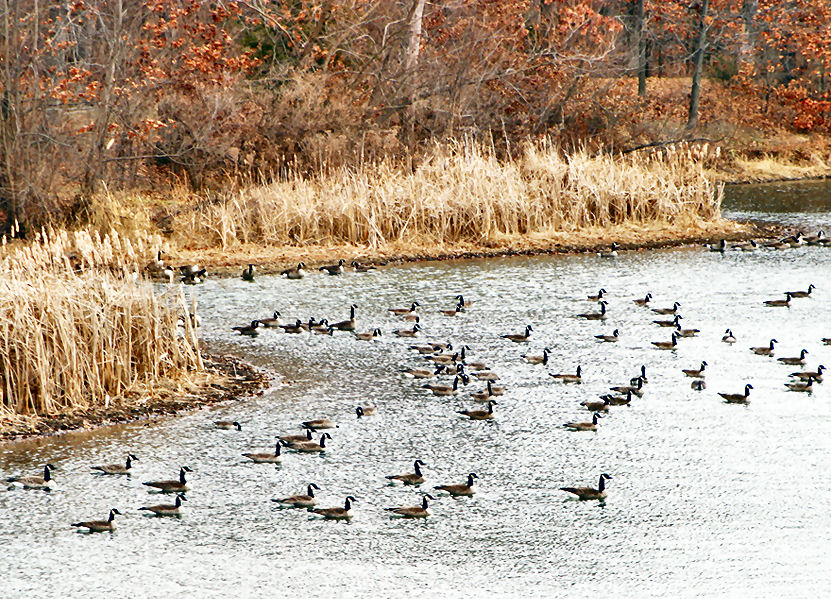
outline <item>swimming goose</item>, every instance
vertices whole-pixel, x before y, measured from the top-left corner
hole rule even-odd
[[[787,237],[782,239],[764,243],[765,247],[773,249],[784,249],[790,247],[788,240],[789,238]]]
[[[415,518],[425,518],[429,516],[428,508],[428,498],[432,500],[436,499],[432,495],[424,494],[421,506],[401,507],[397,507],[385,508],[385,510],[391,512],[392,517]]]
[[[425,481],[420,467],[427,465],[421,460],[417,458],[414,462],[414,472],[403,474],[389,475],[385,477],[388,480],[395,482],[401,482],[405,485],[413,485],[415,486],[420,485]]]
[[[802,349],[800,353],[799,357],[782,357],[777,359],[777,361],[787,365],[805,365],[805,356],[809,353],[806,349]]]
[[[142,482],[143,485],[158,489],[162,492],[183,492],[188,490],[189,488],[186,483],[185,472],[193,472],[188,466],[181,466],[178,480],[168,480],[160,481]]]
[[[459,294],[454,299],[465,309],[475,304],[476,302],[468,300],[465,299],[463,295]]]
[[[634,387],[638,385],[638,379],[641,379],[641,383],[644,384],[648,383],[648,379],[646,373],[646,366],[643,364],[640,368],[640,373],[638,376],[630,378],[630,385]]]
[[[827,338],[821,338],[822,343],[826,345],[831,345],[831,337]]]
[[[267,463],[278,464],[282,462],[281,451],[281,444],[279,441],[276,445],[274,452],[265,452],[253,453],[251,452],[243,453],[242,456],[247,458],[256,463]]]
[[[453,349],[452,343],[447,343],[443,344],[444,348],[440,349],[436,347],[436,345],[432,344],[414,345],[408,346],[408,349],[416,351],[421,354],[432,354],[443,351],[446,348],[448,351]]]
[[[319,490],[319,487],[315,483],[311,483],[307,486],[307,490],[306,494],[300,494],[278,499],[272,499],[272,501],[281,504],[282,507],[297,508],[307,508],[315,506],[317,502],[314,493],[315,489]]]
[[[774,352],[774,345],[779,342],[775,339],[771,339],[768,346],[751,347],[750,350],[754,353],[758,355],[763,355],[772,356]]]
[[[355,410],[358,419],[364,416],[372,416],[376,415],[377,411],[377,405],[366,405],[364,406],[357,406]]]
[[[802,298],[809,297],[814,289],[816,289],[813,284],[809,284],[807,291],[789,291],[791,298]]]
[[[513,342],[518,343],[527,343],[530,337],[533,330],[532,325],[528,324],[530,325],[526,325],[524,333],[520,334],[507,334],[501,335],[501,338],[507,339]]]
[[[452,385],[438,384],[431,384],[429,383],[422,386],[422,388],[429,389],[435,396],[446,396],[458,394],[458,384],[460,379],[464,385],[468,385],[469,379],[466,375],[462,374],[463,375],[456,375]]]
[[[344,259],[340,259],[337,264],[321,266],[318,271],[324,271],[330,275],[339,275],[343,274],[345,261]]]
[[[297,267],[281,271],[280,275],[286,275],[286,279],[293,279],[295,280],[304,278],[305,274],[305,264],[301,261],[297,266]]]
[[[825,245],[829,243],[830,239],[825,235],[824,230],[820,230],[817,235],[813,236],[804,237],[803,240],[805,244],[813,246],[820,245]]]
[[[727,329],[724,334],[722,338],[722,342],[730,344],[732,344],[736,342],[736,338],[732,332],[731,329]]]
[[[422,379],[433,378],[438,375],[443,373],[446,367],[439,365],[435,370],[415,368],[408,368],[399,370],[406,376],[418,379]]]
[[[750,384],[745,384],[744,394],[718,393],[727,403],[749,403],[749,394],[750,390],[754,387]]]
[[[361,265],[356,261],[352,261],[351,265],[357,273],[358,272],[364,273],[376,270],[376,267],[372,265]]]
[[[254,264],[248,264],[247,268],[243,270],[241,277],[243,281],[250,281],[248,282],[254,281]]]
[[[500,380],[499,375],[495,371],[489,370],[479,370],[471,373],[471,377],[472,376],[479,380],[483,380],[494,381]]]
[[[145,506],[138,508],[141,511],[148,511],[157,516],[173,516],[178,517],[182,515],[180,510],[183,501],[187,501],[186,497],[180,493],[175,496],[176,498],[174,504],[159,504],[151,506]]]
[[[259,320],[252,320],[250,325],[240,326],[235,326],[231,329],[237,331],[242,335],[251,336],[253,337],[258,335],[257,329],[259,324]]]
[[[626,395],[615,395],[609,394],[601,395],[600,398],[605,401],[608,401],[610,406],[619,406],[630,405],[633,398],[633,390],[626,391]]]
[[[439,310],[440,313],[445,316],[453,317],[464,311],[464,307],[460,304],[457,304],[454,309],[446,310]]]
[[[400,316],[400,319],[406,322],[414,322],[419,323],[420,321],[420,315],[417,313],[409,313],[411,314],[406,314],[402,316]]]
[[[793,248],[801,247],[804,243],[804,239],[801,230],[796,236],[792,236],[785,238],[786,244],[787,242],[788,247]]]
[[[314,333],[320,335],[328,335],[332,336],[334,332],[335,328],[329,325],[327,319],[323,318],[319,323],[309,329]]]
[[[577,315],[577,317],[582,318],[589,320],[605,320],[607,317],[607,307],[608,303],[604,300],[599,301],[600,308],[600,312],[596,312],[582,313]]]
[[[52,465],[47,462],[44,467],[42,476],[31,475],[7,478],[6,482],[12,483],[9,489],[16,487],[22,487],[23,489],[50,490],[53,483],[51,476],[51,471],[57,469]]]
[[[681,328],[680,324],[676,326],[676,332],[679,337],[685,338],[696,337],[700,331],[699,329],[691,328]]]
[[[355,313],[357,305],[353,303],[350,306],[350,319],[338,322],[331,325],[331,328],[344,331],[354,331],[356,323],[355,317]]]
[[[619,329],[615,329],[611,335],[605,334],[595,335],[595,338],[602,342],[617,342],[619,339]]]
[[[790,301],[792,296],[790,292],[785,292],[786,299],[782,300],[782,299],[771,300],[763,301],[764,305],[771,307],[790,307]]]
[[[410,308],[389,308],[387,311],[395,315],[402,316],[408,314],[415,313],[420,305],[417,301],[411,303]]]
[[[493,384],[490,380],[487,382],[487,386],[485,390],[479,391],[472,394],[472,398],[477,401],[484,402],[490,401],[488,400],[495,395],[493,391]]]
[[[462,364],[464,367],[477,372],[487,371],[490,370],[488,366],[485,362],[479,361],[468,361],[465,356],[462,359]]]
[[[452,496],[472,496],[475,492],[473,488],[474,483],[474,479],[479,477],[476,473],[471,472],[468,475],[466,484],[453,484],[434,486],[435,489],[447,492]]]
[[[450,354],[442,353],[427,357],[426,359],[437,364],[449,365],[450,364],[456,364],[462,359],[459,352],[454,352],[456,353]]]
[[[616,241],[611,244],[610,249],[606,250],[602,250],[596,254],[597,256],[603,258],[612,258],[618,255],[617,249],[618,251],[619,246]]]
[[[682,369],[682,371],[686,376],[696,378],[702,378],[706,375],[704,372],[708,362],[702,360],[699,369]]]
[[[587,296],[587,299],[591,301],[600,301],[606,293],[607,293],[605,289],[601,288],[598,292],[597,294]]]
[[[754,251],[758,248],[758,244],[753,240],[748,240],[750,241],[737,243],[732,245],[730,249],[743,251],[747,252],[750,251]]]
[[[657,348],[663,350],[674,350],[677,345],[678,334],[676,332],[672,332],[671,341],[656,341],[650,342]]]
[[[328,432],[324,432],[321,437],[319,442],[309,441],[294,442],[286,444],[288,448],[303,453],[321,453],[327,450],[325,443],[326,438],[332,439]]]
[[[697,379],[693,381],[692,380],[691,387],[693,390],[701,391],[705,389],[706,387],[706,382],[702,379]]]
[[[123,515],[116,508],[112,508],[109,512],[108,520],[88,521],[75,523],[71,523],[71,527],[86,528],[88,532],[102,532],[113,531],[115,527],[114,524],[114,519],[115,515]]]
[[[338,426],[333,420],[326,418],[316,419],[302,422],[301,425],[303,428],[312,429],[325,429],[338,428]]]
[[[280,312],[275,310],[272,318],[259,319],[259,324],[266,328],[276,328],[283,324]]]
[[[705,244],[705,246],[709,251],[713,252],[717,252],[724,253],[726,249],[727,244],[725,239],[721,239],[718,244]]]
[[[185,274],[180,278],[180,282],[184,284],[193,285],[202,283],[206,279],[207,275],[207,270],[203,268],[194,270]],[[194,269],[198,267],[192,266],[187,268]],[[171,279],[173,277],[169,275]]]
[[[488,410],[465,410],[457,411],[458,414],[465,416],[472,420],[492,420],[494,417],[493,410],[493,406],[498,403],[492,399],[487,402]]]
[[[579,405],[586,407],[589,411],[594,412],[608,412],[610,404],[610,399],[606,398],[601,401],[584,401]]]
[[[581,500],[601,500],[606,498],[605,481],[613,478],[605,473],[600,474],[598,488],[584,487],[562,487],[559,489],[575,495]]]
[[[240,432],[242,428],[240,423],[236,421],[215,421],[214,424],[216,428],[226,430],[235,429]]]
[[[816,371],[811,371],[795,372],[790,374],[789,376],[804,380],[813,378],[817,382],[822,382],[823,377],[823,373],[826,368],[824,365],[819,365]]]
[[[676,314],[678,310],[678,308],[682,305],[678,302],[674,302],[673,306],[670,308],[656,308],[652,309],[653,313],[661,315],[665,315]]]
[[[547,346],[543,350],[542,355],[536,355],[522,354],[521,357],[527,362],[533,364],[538,364],[547,365],[551,351]]]
[[[397,336],[410,338],[419,336],[421,332],[420,324],[416,323],[412,329],[398,329],[392,332]]]
[[[635,377],[635,385],[621,386],[616,386],[610,387],[610,390],[622,394],[631,392],[639,397],[643,396],[645,391],[643,387],[644,381],[641,377]]]
[[[276,437],[280,440],[290,444],[290,443],[312,441],[312,432],[318,432],[314,429],[310,428],[306,430],[305,435],[284,435]]]
[[[109,475],[131,475],[130,470],[132,466],[132,461],[138,461],[138,458],[132,454],[128,454],[125,465],[117,464],[110,464],[106,465],[92,466],[91,469],[97,472]]]
[[[632,301],[637,305],[642,306],[648,306],[648,305],[652,298],[652,294],[648,292],[645,296],[645,297],[641,299],[636,299]]]
[[[310,508],[309,511],[315,514],[322,515],[324,519],[337,520],[344,520],[352,518],[351,509],[351,503],[357,500],[352,496],[347,496],[343,508],[338,507],[324,508]]]
[[[798,392],[803,392],[812,393],[813,389],[812,385],[815,379],[811,378],[808,378],[807,381],[803,381],[787,382],[785,384],[789,391]]]
[[[573,432],[586,431],[596,431],[597,429],[598,419],[603,417],[599,413],[595,412],[592,417],[592,422],[569,422],[562,425],[565,428]]]
[[[295,323],[291,324],[292,323],[282,324],[278,325],[279,328],[283,329],[284,332],[290,334],[300,334],[304,332],[308,329],[308,325],[302,323],[300,319],[297,319]]]
[[[569,374],[565,373],[555,374],[549,373],[549,376],[559,381],[566,383],[582,383],[582,370],[580,365],[578,365],[576,370],[576,374]]]
[[[676,314],[673,319],[669,320],[653,320],[653,323],[658,325],[662,327],[676,327],[676,328],[680,327],[680,319],[684,318],[679,314]]]

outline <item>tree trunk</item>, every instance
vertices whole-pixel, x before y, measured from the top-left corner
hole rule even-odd
[[[644,0],[637,0],[636,19],[635,28],[636,32],[637,54],[638,95],[645,98],[646,92],[646,48],[644,32]]]
[[[688,119],[686,127],[689,130],[694,129],[698,123],[698,114],[700,95],[700,83],[703,69],[703,65],[706,42],[707,26],[706,21],[709,8],[709,0],[702,0],[698,35],[694,57],[694,66],[690,96]]]
[[[739,70],[744,67],[753,65],[755,44],[756,40],[754,21],[758,10],[758,0],[744,0],[743,3],[741,13],[743,24],[743,28],[740,35]]]
[[[408,17],[409,27],[408,43],[406,52],[405,71],[410,81],[410,90],[407,108],[403,116],[405,120],[406,142],[411,170],[415,170],[414,157],[416,141],[415,136],[415,93],[417,82],[415,71],[418,63],[424,6],[427,0],[413,0],[413,4]]]

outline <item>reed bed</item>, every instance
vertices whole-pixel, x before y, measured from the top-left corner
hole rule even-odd
[[[708,151],[686,146],[621,156],[580,151],[567,155],[547,144],[528,144],[516,158],[502,161],[484,147],[464,144],[438,149],[413,172],[387,162],[308,177],[293,174],[265,185],[249,186],[223,202],[207,204],[179,216],[174,229],[185,232],[190,246],[231,248],[243,244],[280,245],[348,244],[376,248],[393,243],[414,242],[421,245],[466,242],[486,245],[507,238],[636,223],[674,227],[719,219],[722,190],[704,175]]]

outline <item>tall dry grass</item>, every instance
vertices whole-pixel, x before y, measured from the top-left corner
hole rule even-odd
[[[722,190],[703,174],[709,150],[685,147],[617,156],[578,151],[569,155],[543,143],[528,144],[516,158],[502,161],[486,148],[468,143],[438,149],[413,172],[388,162],[309,177],[291,175],[265,185],[249,186],[223,202],[208,204],[178,216],[174,229],[183,232],[190,246],[231,248],[237,244],[348,244],[379,247],[392,242],[442,243],[463,241],[483,244],[508,237],[568,231],[628,223],[663,223],[670,227],[719,218]]]

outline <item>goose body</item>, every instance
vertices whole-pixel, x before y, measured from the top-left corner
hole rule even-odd
[[[750,383],[745,385],[744,393],[738,393],[740,394],[732,393],[734,394],[726,393],[717,393],[728,403],[749,403],[749,392],[753,387]]]
[[[700,367],[697,369],[682,369],[682,371],[686,376],[696,378],[703,378],[705,375],[705,369],[707,365],[707,361],[702,361]]]
[[[671,308],[658,308],[652,309],[653,313],[661,315],[669,315],[676,314],[680,306],[681,306],[679,302],[675,302]]]
[[[608,250],[602,250],[596,254],[597,256],[603,258],[615,258],[618,254],[617,249],[618,251],[619,246],[617,242],[613,242]]]
[[[128,454],[125,464],[110,464],[106,465],[92,466],[91,469],[99,473],[110,475],[129,475],[132,465],[132,460],[139,460],[132,454]]]
[[[253,264],[248,264],[246,269],[244,269],[241,275],[242,280],[252,282],[250,281],[254,281],[254,270],[255,268]]]
[[[778,358],[778,362],[788,365],[804,365],[806,361],[804,357],[808,354],[808,350],[802,349],[798,357],[784,357]]]
[[[335,520],[346,520],[351,519],[351,503],[357,500],[351,496],[347,496],[343,507],[319,508],[310,508],[310,512],[324,517],[324,519]]]
[[[325,442],[327,438],[331,440],[329,433],[323,433],[319,442],[309,441],[305,441],[288,443],[288,447],[293,450],[303,453],[321,453],[326,451],[327,449]]]
[[[242,335],[251,336],[253,337],[258,335],[259,320],[254,320],[249,325],[239,326],[235,326],[231,329],[238,332]]]
[[[422,460],[418,459],[414,461],[414,472],[403,474],[390,475],[385,477],[388,480],[395,482],[400,482],[408,486],[412,485],[413,486],[422,484],[424,480],[423,474],[421,470],[421,466],[425,466],[425,464]]]
[[[822,343],[825,345],[831,345],[831,337],[827,337],[829,338],[821,338]]]
[[[562,373],[556,374],[549,373],[549,376],[561,382],[566,383],[582,383],[582,369],[580,365],[578,365],[575,374]]]
[[[177,480],[154,481],[142,483],[143,485],[158,489],[162,492],[183,492],[189,489],[187,485],[185,476],[186,472],[193,472],[188,466],[181,466],[179,473],[179,479]]]
[[[445,367],[440,365],[435,370],[416,368],[410,368],[402,369],[399,371],[403,373],[407,376],[418,379],[425,379],[432,378],[444,372]]]
[[[321,266],[318,270],[325,272],[329,275],[334,275],[332,276],[340,275],[344,273],[344,267],[345,261],[344,259],[340,259],[337,264]]]
[[[619,339],[619,329],[614,329],[611,335],[605,334],[595,335],[595,338],[602,342],[617,342]]]
[[[585,407],[590,411],[593,412],[608,412],[609,408],[611,404],[610,400],[607,398],[600,401],[584,401],[579,404]]]
[[[809,297],[815,288],[814,284],[809,284],[807,291],[792,291],[788,292],[792,298],[802,298]]]
[[[527,343],[530,337],[533,330],[532,325],[528,324],[530,325],[526,325],[524,333],[520,334],[506,334],[501,336],[501,338],[507,339],[513,342],[518,343]]]
[[[271,463],[276,464],[281,463],[282,459],[281,454],[281,445],[278,441],[274,452],[251,452],[243,453],[242,456],[247,458],[253,462],[258,463]]]
[[[589,320],[605,320],[607,317],[607,303],[604,299],[599,301],[600,308],[600,312],[590,312],[578,314],[577,316],[584,319]]]
[[[316,419],[302,422],[301,424],[303,428],[312,429],[327,429],[338,428],[338,425],[333,420],[326,418]]]
[[[355,313],[357,306],[356,304],[351,304],[350,309],[350,319],[338,322],[331,325],[332,330],[333,329],[345,331],[354,331],[356,326]]]
[[[637,395],[638,397],[642,397],[645,391],[643,387],[645,381],[640,377],[634,378],[635,384],[631,385],[627,385],[617,386],[610,387],[610,390],[616,392],[623,394],[627,393],[631,393]]]
[[[652,299],[652,294],[648,292],[645,296],[644,298],[636,299],[632,302],[639,306],[644,306],[644,307],[648,306],[648,305]]]
[[[158,505],[140,507],[139,511],[147,511],[157,516],[172,516],[179,517],[181,514],[181,510],[182,502],[187,500],[185,496],[181,494],[176,494],[175,504],[156,504]]]
[[[304,442],[313,440],[312,433],[315,429],[310,428],[306,430],[306,435],[287,435],[279,436],[278,439],[283,442],[288,444],[298,442]]]
[[[446,396],[458,394],[458,386],[460,379],[466,386],[468,383],[468,377],[465,375],[456,375],[452,385],[440,384],[426,384],[421,387],[430,390],[435,396]]]
[[[306,494],[299,494],[272,500],[284,507],[297,508],[307,508],[315,506],[317,502],[313,491],[320,488],[315,483],[311,483],[307,486],[307,490]]]
[[[705,246],[709,251],[714,252],[724,253],[727,247],[726,240],[722,239],[716,244],[705,244]]]
[[[419,336],[421,333],[421,329],[420,324],[416,323],[412,329],[399,329],[392,331],[396,336],[403,337],[411,338]]]
[[[706,387],[706,382],[702,379],[697,379],[692,381],[691,386],[692,389],[697,391],[701,391],[705,389]]]
[[[461,304],[457,304],[454,309],[440,310],[439,313],[445,316],[452,317],[456,316],[463,312],[464,312],[464,308]]]
[[[820,230],[817,235],[813,236],[804,237],[803,240],[806,244],[812,246],[823,245],[827,245],[831,240],[825,235],[824,230]]]
[[[302,261],[294,268],[288,269],[281,271],[280,275],[285,275],[287,279],[297,280],[305,277],[305,265]]]
[[[416,313],[417,309],[420,305],[418,301],[412,302],[409,308],[389,308],[387,311],[395,315],[402,316],[408,314]]]
[[[416,351],[420,354],[424,355],[428,354],[432,354],[443,351],[448,350],[448,351],[454,349],[451,343],[447,343],[445,344],[434,344],[412,345],[408,347],[408,349]],[[437,345],[441,345],[441,348],[437,347]]]
[[[789,307],[792,296],[790,292],[785,292],[786,299],[779,299],[763,301],[765,305],[771,307]]]
[[[376,340],[382,336],[382,332],[380,328],[376,328],[369,332],[355,333],[356,339],[363,341],[372,341]]]
[[[462,484],[453,484],[434,486],[435,489],[447,492],[452,496],[472,496],[475,492],[473,487],[474,483],[474,479],[479,477],[476,473],[471,472],[468,475],[466,483]]]
[[[653,323],[659,326],[664,327],[676,327],[676,328],[680,327],[680,319],[684,318],[680,314],[676,314],[673,319],[669,320],[663,319],[665,320],[653,320]]]
[[[355,410],[358,419],[365,416],[372,416],[376,415],[377,411],[377,406],[373,405],[367,405],[363,406],[357,406]]]
[[[600,500],[606,498],[606,492],[605,481],[613,478],[609,475],[605,473],[600,475],[598,487],[597,488],[587,487],[562,487],[559,489],[575,495],[581,500]]]
[[[522,358],[527,362],[533,364],[537,364],[548,365],[549,355],[551,351],[547,346],[543,350],[542,355],[536,355],[522,354]]]
[[[488,381],[486,389],[473,393],[472,397],[475,401],[486,402],[490,400],[490,398],[494,396],[493,389],[493,385],[492,381]]]
[[[31,475],[16,477],[11,477],[5,480],[13,484],[8,488],[21,487],[24,489],[45,490],[50,490],[54,483],[51,477],[51,471],[57,468],[50,464],[45,464],[42,476]]]
[[[633,398],[633,392],[628,390],[625,395],[617,395],[607,394],[600,397],[604,402],[608,401],[608,404],[612,406],[619,406],[630,405]]]
[[[752,347],[750,349],[754,354],[761,355],[772,356],[774,352],[775,343],[779,342],[775,339],[771,339],[768,346],[764,346]]]
[[[685,338],[696,337],[700,331],[699,329],[691,328],[681,328],[679,324],[675,331],[679,337]]]
[[[754,251],[758,248],[758,244],[754,240],[750,240],[750,241],[733,244],[730,249],[748,252],[749,251]]]
[[[592,417],[592,422],[570,422],[563,424],[563,427],[573,432],[586,431],[596,431],[599,418],[602,418],[596,411]]]
[[[816,371],[794,372],[788,376],[797,378],[803,380],[813,379],[817,382],[822,382],[823,374],[824,370],[826,369],[824,365],[819,365]]]
[[[216,428],[224,430],[228,430],[235,429],[238,431],[242,430],[241,424],[236,421],[215,421],[214,424]]]
[[[494,371],[490,370],[483,370],[479,371],[475,371],[470,375],[479,380],[484,380],[495,381],[500,380],[500,376]]]
[[[465,410],[457,411],[457,413],[467,417],[472,420],[490,420],[494,419],[493,407],[497,402],[491,399],[487,402],[488,410]]]
[[[358,261],[353,261],[350,265],[354,268],[355,272],[359,272],[364,273],[376,270],[376,267],[372,265],[363,265],[357,262]]]
[[[89,532],[109,532],[115,530],[114,519],[115,515],[121,515],[121,512],[114,508],[109,511],[108,520],[103,520],[79,522],[71,524],[72,527],[85,528]]]
[[[587,299],[591,301],[600,301],[606,293],[607,293],[605,289],[601,288],[598,292],[597,294],[587,296]]]
[[[261,319],[259,321],[260,326],[267,328],[276,328],[283,324],[280,312],[275,310],[271,318]]]
[[[425,518],[429,516],[428,507],[428,498],[432,500],[435,498],[428,494],[424,494],[421,506],[395,507],[389,508],[385,508],[385,510],[391,512],[392,517],[415,518]]]
[[[731,329],[727,329],[724,334],[722,338],[722,342],[729,344],[732,344],[736,342],[736,338],[732,332]]]
[[[789,391],[796,392],[803,392],[812,393],[813,389],[813,385],[814,379],[809,377],[806,381],[801,380],[793,382],[789,382],[785,383],[785,385]]]
[[[654,341],[650,343],[658,349],[665,350],[672,350],[676,349],[678,336],[676,332],[673,332],[670,341]]]

